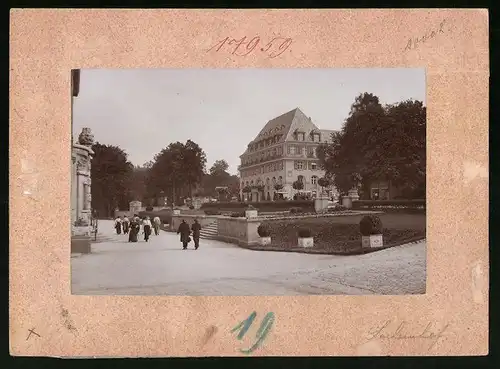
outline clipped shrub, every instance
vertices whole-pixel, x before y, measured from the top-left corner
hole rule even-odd
[[[205,211],[204,209],[204,213],[207,215],[221,215],[221,212],[217,210],[210,209],[206,209]]]
[[[302,228],[298,230],[298,237],[301,238],[308,238],[312,237],[312,231],[310,229],[306,228]]]
[[[303,213],[303,208],[299,207],[293,207],[289,209],[291,214]]]
[[[241,217],[245,217],[245,212],[233,212],[229,215],[232,217],[236,218]]]
[[[342,205],[335,205],[335,206],[328,209],[328,212],[334,212],[347,211],[348,209],[348,208]]]
[[[148,211],[152,211],[155,209],[151,206],[147,206],[145,210]]]
[[[203,203],[201,206],[202,209],[245,209],[248,205],[252,205],[255,209],[277,209],[277,208],[285,210],[293,207],[314,208],[314,200],[297,200],[293,201],[287,200],[283,200],[281,201],[272,201],[246,202],[223,202]]]
[[[269,237],[270,235],[270,230],[268,226],[261,224],[260,226],[259,224],[257,231],[260,237]]]
[[[190,210],[194,210],[194,206],[192,205],[190,205],[189,208]]]
[[[360,224],[360,232],[363,236],[367,236],[381,234],[383,233],[383,228],[381,220],[377,215],[366,215],[361,219]]]
[[[425,209],[426,205],[426,199],[419,200],[361,200],[353,201],[353,209],[389,209],[393,208],[412,209]]]

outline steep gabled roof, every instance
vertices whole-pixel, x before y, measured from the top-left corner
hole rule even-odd
[[[258,134],[249,144],[249,145],[267,137],[271,137],[277,134],[282,134],[281,141],[285,140],[292,125],[296,112],[301,110],[297,108],[292,110],[268,121]],[[242,156],[249,152],[248,151],[248,145],[246,149]]]
[[[292,124],[294,118],[298,110],[300,109],[296,108],[275,118],[267,122],[263,129],[259,133],[251,143],[258,141],[267,137],[271,137],[276,134],[283,134],[283,137],[285,137],[289,131]]]

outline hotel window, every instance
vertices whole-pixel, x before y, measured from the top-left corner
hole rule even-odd
[[[298,182],[304,183],[304,176],[300,175],[297,177]]]
[[[276,184],[276,177],[273,177],[272,180],[273,185]]]
[[[316,185],[317,183],[317,176],[312,176],[311,179],[311,184],[312,184]]]
[[[317,163],[311,163],[311,169],[313,170],[317,170]]]
[[[293,146],[289,146],[288,149],[289,154],[294,155],[296,152],[296,147],[292,145]]]
[[[277,152],[278,150],[278,155],[282,155],[283,151],[283,149],[280,145],[280,147],[278,147]]]
[[[295,169],[298,170],[302,170],[303,168],[303,162],[301,161],[295,161]]]

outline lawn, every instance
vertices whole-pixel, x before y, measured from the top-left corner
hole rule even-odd
[[[303,219],[274,221],[270,220],[263,222],[270,227],[272,243],[271,248],[288,250],[297,249],[297,233],[300,228],[309,228],[312,232],[314,239],[314,246],[312,251],[321,251],[329,253],[356,253],[361,251],[361,235],[359,231],[359,221],[357,216],[348,216],[350,217],[322,218]],[[409,224],[409,219],[406,223],[399,218],[406,215],[401,215],[397,218],[384,219],[384,213],[381,217],[384,227],[383,235],[384,247],[394,246],[413,241],[425,238],[425,216],[423,216],[424,220],[424,226],[420,223]],[[398,221],[392,226],[390,220]]]

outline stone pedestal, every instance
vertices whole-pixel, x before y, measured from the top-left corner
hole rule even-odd
[[[301,247],[306,248],[313,247],[314,245],[314,239],[313,237],[301,238],[299,236],[298,241],[298,246]]]
[[[194,198],[192,202],[192,204],[196,210],[200,209],[202,204],[202,202],[200,198]]]
[[[142,209],[142,202],[140,201],[131,201],[129,204],[130,217],[131,216],[135,215],[133,214],[138,214]]]
[[[271,244],[271,237],[260,237],[260,245],[264,246],[267,245]]]
[[[381,234],[377,234],[379,235],[362,236],[362,247],[365,248],[382,247],[383,245],[383,235]]]
[[[248,218],[254,218],[258,216],[258,213],[256,209],[252,209],[250,210],[246,210],[245,213],[245,217]]]
[[[314,200],[314,204],[315,212],[320,212],[325,211],[328,207],[329,202],[329,198],[324,196],[320,196]]]

